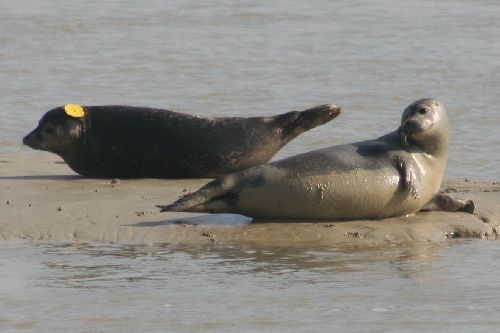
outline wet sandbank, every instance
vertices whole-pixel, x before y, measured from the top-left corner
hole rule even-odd
[[[471,198],[479,207],[477,214],[436,212],[420,213],[413,216],[370,221],[324,222],[303,222],[283,223],[260,221],[256,223],[245,217],[234,215],[215,215],[180,213],[160,213],[154,205],[172,202],[179,196],[197,189],[210,180],[170,180],[148,179],[113,181],[109,179],[86,179],[77,175],[63,163],[60,158],[52,154],[35,152],[0,153],[0,239],[61,242],[171,243],[188,244],[216,243],[221,244],[245,244],[283,246],[304,245],[333,245],[359,243],[394,243],[432,241],[444,241],[451,238],[471,238],[498,239],[500,215],[500,182],[459,179],[449,179],[444,182],[442,190],[459,199]]]

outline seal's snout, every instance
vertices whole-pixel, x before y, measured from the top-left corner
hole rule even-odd
[[[408,132],[408,130],[410,126],[410,124],[408,120],[407,120],[403,122],[401,126],[402,131],[404,132]]]
[[[410,119],[403,122],[402,128],[403,132],[407,133],[411,133],[417,131],[419,128],[419,122],[415,120]]]
[[[25,136],[22,140],[22,143],[27,146],[32,147],[33,147],[33,136],[34,136],[33,132],[31,132]]]
[[[33,149],[40,149],[42,144],[43,140],[40,136],[39,132],[35,129],[24,137],[22,140],[22,143],[27,146]]]

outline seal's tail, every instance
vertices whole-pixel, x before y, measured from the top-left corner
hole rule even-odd
[[[296,111],[289,112],[278,116],[276,118],[277,123],[283,127],[283,136],[288,142],[300,134],[306,131],[330,121],[337,117],[341,112],[341,108],[332,104],[324,104],[300,112]]]
[[[231,194],[236,184],[236,179],[233,174],[227,176],[219,178],[210,182],[195,192],[182,197],[173,203],[168,205],[157,205],[157,207],[161,209],[161,212],[231,212]]]

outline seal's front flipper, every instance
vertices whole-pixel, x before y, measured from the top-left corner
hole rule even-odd
[[[401,156],[393,156],[393,163],[397,170],[400,175],[400,182],[405,190],[410,191],[411,196],[415,199],[420,199],[420,194],[417,187],[417,179],[414,164],[409,160]]]
[[[469,199],[467,200],[461,200],[455,199],[447,195],[443,194],[438,194],[420,211],[435,211],[458,212],[466,212],[472,214],[474,214],[477,209],[477,207],[473,201]]]

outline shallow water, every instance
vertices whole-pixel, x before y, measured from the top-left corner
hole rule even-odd
[[[71,244],[61,245],[38,245],[0,242],[0,327],[2,331],[22,328],[38,332],[78,332],[136,332],[140,331],[197,332],[329,332],[496,332],[500,326],[499,303],[500,242],[466,241],[436,245],[427,243],[376,247],[288,248],[249,248],[208,246],[204,247]]]
[[[71,102],[89,105],[122,104],[163,107],[182,112],[221,116],[267,115],[306,108],[317,104],[334,103],[344,107],[344,114],[329,124],[301,136],[279,153],[278,158],[334,144],[373,138],[397,128],[403,107],[418,98],[434,96],[449,108],[453,139],[447,176],[500,179],[500,140],[496,130],[500,122],[500,82],[498,58],[500,54],[500,3],[496,1],[451,0],[443,1],[410,0],[304,1],[209,1],[149,1],[145,4],[134,1],[26,1],[2,0],[0,4],[0,76],[0,151],[21,149],[21,137],[34,127],[43,113],[51,108]]]

